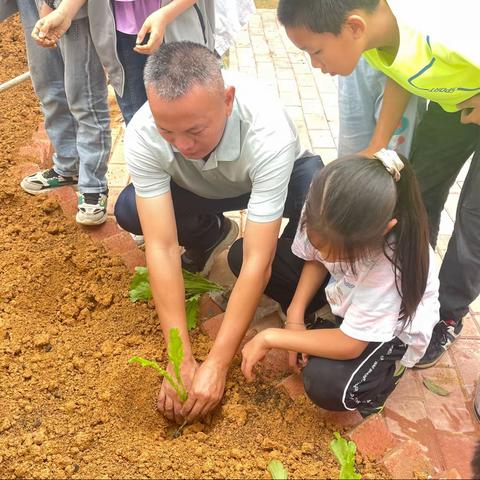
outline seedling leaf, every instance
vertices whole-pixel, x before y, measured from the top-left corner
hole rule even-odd
[[[190,331],[197,326],[197,322],[199,310],[199,299],[202,294],[215,291],[222,291],[223,287],[205,278],[200,274],[194,274],[182,269],[183,280],[184,278],[187,326]],[[143,301],[148,301],[153,298],[149,278],[147,267],[136,267],[134,276],[130,284],[129,295],[132,302]]]
[[[166,378],[168,382],[172,385],[172,387],[176,389],[175,382],[170,374],[165,370],[159,366],[157,362],[148,360],[138,356],[135,356],[129,359],[128,363],[139,363],[143,367],[150,367],[154,369],[162,376]]]
[[[141,301],[148,301],[152,298],[152,294],[148,276],[148,271],[146,267],[135,267],[135,274],[130,284],[129,292],[130,298],[132,302]]]
[[[144,367],[150,367],[154,369],[162,376],[166,379],[175,390],[180,400],[184,402],[188,399],[188,394],[185,388],[181,375],[181,367],[184,355],[182,341],[179,332],[177,328],[171,328],[169,334],[169,345],[167,350],[169,359],[172,364],[174,372],[174,379],[166,370],[159,366],[157,362],[145,359],[141,357],[135,356],[129,359],[128,363],[138,363]]]
[[[341,437],[340,433],[336,432],[334,433],[335,439],[330,444],[331,449],[335,455],[341,467],[339,475],[340,480],[360,479],[363,477],[355,470],[355,462],[356,444],[352,441],[348,441]]]
[[[200,306],[200,294],[198,294],[186,299],[185,303],[186,307],[186,314],[187,326],[188,330],[191,330],[197,327],[197,320],[199,312]]]
[[[451,392],[447,390],[441,386],[438,385],[428,378],[424,377],[423,378],[423,383],[425,387],[433,393],[440,396],[449,396]]]
[[[286,470],[281,461],[274,459],[269,462],[267,469],[271,476],[272,480],[288,480],[288,474]]]
[[[220,285],[210,281],[198,273],[195,274],[183,269],[182,272],[183,276],[186,295],[186,298],[188,298],[196,295],[214,291],[222,291],[223,287]]]

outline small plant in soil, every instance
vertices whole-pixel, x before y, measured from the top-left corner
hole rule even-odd
[[[167,380],[174,389],[182,402],[186,401],[188,397],[181,375],[181,367],[184,355],[183,348],[183,344],[179,332],[177,328],[171,328],[169,334],[169,339],[168,354],[169,360],[173,367],[173,376],[160,366],[157,362],[145,359],[136,355],[129,360],[129,363],[138,363],[144,367],[151,367]]]
[[[185,289],[185,298],[187,326],[190,331],[197,326],[197,322],[201,295],[205,293],[224,290],[222,286],[210,281],[201,275],[191,273],[182,269]],[[148,301],[153,298],[148,274],[148,269],[144,267],[136,267],[134,276],[130,284],[129,293],[132,302],[143,301]]]
[[[281,461],[274,459],[269,462],[267,469],[271,476],[272,480],[288,480],[288,475],[287,471]]]
[[[361,479],[363,476],[356,471],[355,464],[356,444],[352,441],[348,441],[342,437],[338,432],[334,432],[335,439],[330,444],[331,449],[335,455],[341,467],[339,475],[339,480]]]

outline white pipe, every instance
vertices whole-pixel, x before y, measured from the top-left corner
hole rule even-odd
[[[8,81],[1,84],[0,85],[0,92],[1,92],[10,88],[29,79],[30,77],[30,72],[27,72],[14,78]]]

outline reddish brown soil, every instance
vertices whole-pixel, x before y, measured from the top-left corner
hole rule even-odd
[[[87,237],[72,220],[65,218],[55,201],[48,198],[36,198],[23,193],[13,172],[14,167],[28,160],[17,155],[18,148],[28,144],[41,119],[37,101],[28,82],[1,94],[0,161],[0,270],[2,274],[0,287],[0,478],[149,478],[204,477],[269,478],[265,468],[272,457],[282,460],[292,477],[313,478],[337,477],[339,468],[328,448],[333,426],[325,425],[317,409],[304,398],[293,402],[268,383],[247,385],[241,376],[237,361],[231,370],[223,404],[208,422],[188,426],[180,438],[172,439],[174,427],[156,411],[154,404],[160,381],[153,372],[126,363],[135,353],[164,362],[164,347],[154,310],[143,304],[131,304],[128,298],[129,273],[119,259],[111,256]],[[0,25],[0,82],[27,70],[20,26],[16,18]],[[201,360],[209,349],[210,341],[197,331],[193,335],[196,357]],[[367,478],[383,476],[380,470],[359,458],[358,468]]]

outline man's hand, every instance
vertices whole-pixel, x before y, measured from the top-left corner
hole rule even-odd
[[[197,370],[194,377],[192,385],[189,391],[189,396],[182,409],[179,414],[189,422],[193,421],[197,418],[203,417],[216,407],[223,397],[228,369],[207,359]]]
[[[480,125],[480,94],[478,94],[473,97],[465,101],[458,105],[458,108],[462,109],[461,118],[461,124],[475,124]]]
[[[155,12],[148,16],[137,35],[135,51],[141,54],[149,55],[155,52],[160,46],[163,43],[165,31],[167,24],[164,13],[161,8]],[[148,41],[145,45],[141,45],[145,37],[149,32],[150,34]]]
[[[183,405],[178,397],[177,393],[166,379],[164,378],[157,402],[157,406],[160,411],[166,418],[179,424],[183,423],[183,417],[180,413],[183,407]],[[198,365],[194,358],[182,361],[181,374],[184,385],[187,392],[190,390]],[[170,363],[167,368],[167,372],[171,374],[174,378],[173,368]]]
[[[70,28],[72,18],[60,9],[53,10],[45,4],[43,4],[40,13],[41,18],[35,25],[31,35],[38,45],[47,48],[53,48],[57,46],[57,43],[61,36]]]

